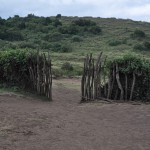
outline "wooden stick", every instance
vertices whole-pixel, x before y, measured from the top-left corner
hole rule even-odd
[[[37,55],[37,91],[40,95],[40,76],[39,63],[39,50],[38,48]]]
[[[128,98],[128,78],[126,73],[125,75],[125,100],[129,99]]]
[[[135,84],[136,77],[134,71],[133,74],[133,80],[131,90],[130,96],[129,100],[132,100],[133,96],[133,95]]]
[[[124,94],[123,88],[120,81],[119,72],[118,63],[116,63],[116,78],[118,86],[121,91],[120,98],[120,100],[123,100]]]

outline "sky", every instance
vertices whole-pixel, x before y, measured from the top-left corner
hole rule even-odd
[[[39,16],[57,16],[55,15],[60,14],[63,16],[89,16],[96,17],[109,18],[113,17],[117,18],[130,19],[140,21],[145,21],[150,22],[150,0],[0,0],[0,17],[5,18],[12,17],[15,15],[23,16],[27,16],[29,14],[33,14]]]

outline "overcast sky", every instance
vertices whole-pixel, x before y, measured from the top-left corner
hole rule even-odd
[[[21,16],[27,16],[27,14],[32,14],[40,16],[54,16],[58,14],[62,14],[64,16],[83,16],[104,17],[112,17],[130,19],[137,20],[146,21],[150,22],[150,0],[0,0],[0,16],[3,18],[7,18],[10,16],[18,15]]]

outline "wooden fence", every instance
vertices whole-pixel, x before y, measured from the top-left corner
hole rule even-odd
[[[48,52],[47,56],[45,53],[40,54],[38,50],[37,54],[31,54],[30,58],[29,67],[30,79],[32,84],[30,85],[32,85],[32,89],[36,91],[38,94],[43,95],[49,98],[49,100],[52,100],[52,74],[51,65],[52,67],[50,56]]]
[[[92,56],[92,54],[87,56],[84,61],[84,65],[83,74],[81,82],[81,90],[82,96],[81,100],[82,102],[92,100],[98,99],[107,100],[136,100],[149,101],[150,99],[150,70],[144,71],[142,72],[135,69],[136,70],[132,70],[129,72],[125,73],[120,70],[123,68],[127,68],[132,65],[132,60],[122,64],[115,62],[111,63],[110,67],[106,67],[106,57],[102,56],[101,52],[96,62]]]
[[[90,57],[88,54],[84,61],[84,67],[82,79],[81,84],[82,102],[83,101],[98,99],[102,98],[102,96],[106,95],[106,88],[104,89],[102,89],[102,85],[104,85],[106,81],[105,70],[106,57],[102,57],[102,53],[101,52],[96,62],[93,61],[95,61],[91,53]]]

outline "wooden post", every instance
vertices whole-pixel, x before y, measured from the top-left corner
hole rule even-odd
[[[131,90],[130,96],[129,100],[132,100],[134,90],[136,77],[134,71],[133,74],[133,80]]]
[[[116,78],[118,86],[121,91],[120,98],[120,100],[123,100],[124,94],[123,88],[121,84],[119,74],[119,70],[118,63],[116,63]]]
[[[38,48],[37,55],[37,91],[40,95],[40,74],[39,61],[39,50]]]
[[[128,78],[126,73],[125,75],[125,100],[129,99],[128,98]]]

